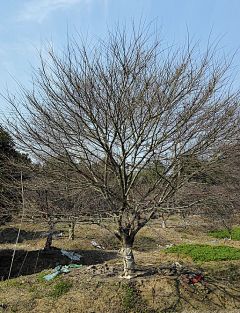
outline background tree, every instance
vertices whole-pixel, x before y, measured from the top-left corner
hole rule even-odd
[[[21,194],[21,172],[23,173],[23,177],[24,181],[27,177],[29,172],[29,166],[31,162],[27,155],[16,151],[14,143],[12,138],[8,132],[0,125],[0,219],[2,224],[6,220],[10,220],[12,215],[13,214],[19,211],[22,199]]]
[[[176,193],[174,197],[174,204],[186,217],[191,211],[191,214],[200,214],[204,220],[208,225],[209,229],[225,228],[229,234],[230,238],[234,226],[239,224],[240,209],[239,194],[240,179],[239,144],[229,147],[228,151],[219,157],[218,160],[206,168],[204,164],[205,162],[195,157],[187,162],[185,166],[188,174],[193,173],[187,184]],[[198,171],[196,174],[196,167]]]
[[[74,240],[74,228],[76,223],[80,217],[80,213],[84,204],[84,191],[78,186],[76,189],[76,179],[79,181],[78,175],[67,163],[59,162],[57,158],[52,158],[47,160],[42,164],[35,165],[34,170],[34,174],[31,179],[29,179],[25,185],[26,192],[25,193],[26,200],[28,204],[27,211],[28,216],[39,221],[39,218],[50,226],[46,242],[45,249],[48,250],[51,248],[52,238],[55,225],[59,222],[69,223],[69,238]]]
[[[239,224],[240,210],[239,191],[240,193],[240,162],[239,145],[230,148],[228,153],[222,158],[219,161],[213,169],[211,174],[212,180],[205,188],[208,192],[208,196],[204,200],[202,203],[204,216],[212,221],[214,228],[218,227],[227,229],[228,234],[229,232],[230,239],[232,239],[232,233],[233,227]]]
[[[121,241],[124,260],[124,276],[132,275],[134,271],[134,260],[132,250],[135,235],[151,218],[158,209],[183,186],[195,173],[185,173],[182,160],[192,159],[193,155],[201,157],[207,166],[227,149],[226,143],[234,141],[239,128],[238,110],[239,102],[238,91],[234,92],[231,85],[233,74],[231,70],[231,57],[228,61],[215,46],[209,46],[205,53],[201,53],[197,45],[169,46],[162,41],[158,31],[152,31],[152,24],[137,27],[133,25],[131,34],[118,26],[103,40],[99,39],[93,46],[80,38],[80,43],[70,39],[65,51],[60,55],[51,48],[47,49],[45,54],[40,54],[41,67],[33,70],[33,88],[29,91],[21,85],[19,96],[9,94],[4,96],[16,111],[15,120],[9,120],[9,126],[18,142],[28,151],[43,160],[50,157],[57,157],[59,161],[66,162],[81,176],[78,187],[84,187],[97,192],[105,205],[105,210],[113,219],[113,224],[106,224],[102,219],[97,222],[113,233]],[[151,163],[164,164],[160,171],[158,167],[149,184],[143,184],[141,174]]]

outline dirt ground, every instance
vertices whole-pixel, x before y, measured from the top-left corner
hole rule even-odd
[[[161,229],[161,220],[154,220],[138,233],[134,246],[134,253],[136,264],[136,277],[129,280],[121,278],[122,262],[117,239],[104,230],[86,223],[79,223],[76,228],[74,242],[68,239],[68,226],[60,223],[56,225],[55,232],[62,235],[53,238],[52,248],[49,252],[43,250],[46,239],[45,234],[48,230],[47,224],[28,222],[23,224],[12,266],[11,263],[19,224],[10,224],[0,228],[0,276],[2,281],[0,285],[0,312],[49,312],[53,313],[78,312],[94,313],[113,312],[222,312],[240,312],[240,276],[239,261],[211,262],[199,265],[194,264],[190,258],[183,258],[177,255],[163,253],[166,246],[184,243],[209,243],[214,245],[227,244],[240,248],[239,242],[219,240],[211,242],[214,238],[207,236],[208,227],[197,217],[188,219],[186,228],[182,227],[182,221],[176,217],[172,217],[168,222],[168,229]],[[43,278],[46,274],[50,274],[57,265],[68,265],[72,263],[83,266],[78,268],[71,268],[69,273],[59,275],[50,282]],[[182,284],[182,275],[184,271],[201,273],[203,277],[202,283],[194,283],[189,290]],[[82,255],[79,261],[73,261],[61,253],[61,249]],[[53,291],[64,282],[71,287],[56,297]],[[165,267],[172,267],[174,262],[180,262],[174,273],[161,268]],[[100,249],[92,245],[92,240],[100,243],[106,249]]]

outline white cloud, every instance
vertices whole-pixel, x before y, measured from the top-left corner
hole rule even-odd
[[[65,8],[70,6],[82,0],[81,0],[33,0],[25,2],[25,3],[24,7],[19,16],[19,20],[23,21],[32,20],[36,21],[40,23],[41,23],[46,16],[53,11],[60,8]]]

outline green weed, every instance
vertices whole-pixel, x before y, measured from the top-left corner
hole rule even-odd
[[[131,288],[126,284],[123,284],[122,283],[121,288],[125,290],[125,294],[122,300],[123,304],[125,309],[131,309],[135,307],[134,303],[133,302],[133,301],[136,296],[133,289]]]
[[[54,298],[56,298],[61,296],[65,294],[71,289],[72,285],[73,284],[67,281],[63,281],[58,283],[54,286],[54,290],[51,293],[50,295]]]
[[[202,244],[181,244],[183,245],[179,245],[172,247],[168,248],[164,250],[165,252],[176,253],[180,254],[184,256],[190,256],[194,262],[207,262],[211,261],[230,260],[239,260],[240,258],[240,249],[234,247],[224,246],[214,246]]]
[[[14,304],[11,309],[12,312],[18,312],[18,308],[17,304]]]
[[[123,289],[127,289],[128,287],[128,285],[126,284],[122,284],[121,287]]]
[[[139,237],[140,238],[146,241],[153,242],[155,242],[155,239],[144,235],[142,234],[140,234]]]
[[[28,290],[29,293],[34,292],[38,290],[38,288],[35,284],[35,286],[31,286]]]
[[[37,274],[36,282],[41,283],[46,281],[42,278],[45,276],[51,273],[49,272],[51,271],[43,271],[45,272],[41,272]]]
[[[226,238],[230,238],[230,235],[227,229],[221,228],[222,229],[217,229],[210,231],[209,230],[209,235],[210,235],[216,238],[222,239]],[[240,240],[240,228],[233,228],[231,231],[232,235],[232,239],[235,240]]]
[[[7,282],[7,286],[10,287],[17,287],[21,286],[21,282],[20,281],[16,281],[12,279],[13,280],[8,280]]]
[[[110,284],[108,285],[113,286],[118,286],[119,285],[118,282],[114,281],[108,283]]]

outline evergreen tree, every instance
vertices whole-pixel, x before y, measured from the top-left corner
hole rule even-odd
[[[25,154],[18,152],[15,148],[15,146],[11,136],[1,125],[0,128],[0,213],[0,220],[2,224],[6,220],[10,220],[13,213],[18,211],[20,207],[21,199],[21,172],[23,173],[23,177],[26,178],[28,166],[31,162],[29,157]]]

